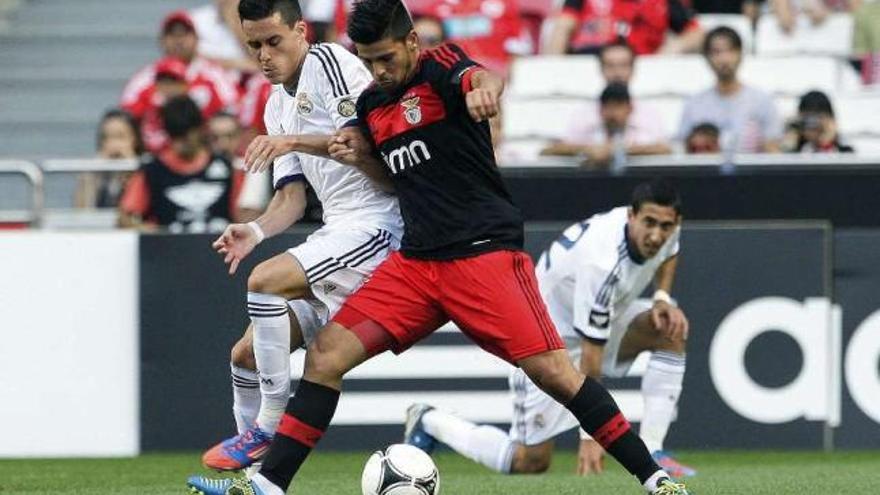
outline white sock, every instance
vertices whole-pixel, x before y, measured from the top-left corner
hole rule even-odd
[[[260,474],[259,473],[250,478],[251,483],[255,485],[260,488],[262,492],[266,495],[285,495],[284,490],[270,482],[270,481]]]
[[[232,384],[233,388],[233,411],[238,433],[241,433],[254,424],[260,407],[261,399],[259,376],[256,371],[238,367],[230,362]]]
[[[666,351],[658,351],[652,353],[646,372],[643,377],[641,388],[645,406],[643,419],[640,428],[640,435],[651,453],[663,449],[663,443],[675,413],[676,405],[682,390],[682,383],[685,370],[685,355]]]
[[[460,454],[485,466],[495,471],[503,473],[509,473],[516,448],[516,444],[511,441],[507,433],[495,427],[475,424],[448,413],[434,409],[424,414],[422,418],[422,423],[426,432],[438,440],[447,445]]]
[[[290,325],[287,302],[284,297],[248,292],[248,311],[254,326],[253,343],[255,357],[260,379],[261,403],[256,423],[264,431],[273,435],[287,405],[290,393]]]
[[[645,488],[648,493],[653,493],[657,489],[657,485],[660,480],[664,478],[671,478],[664,470],[659,470],[656,472],[643,483],[643,487]]]

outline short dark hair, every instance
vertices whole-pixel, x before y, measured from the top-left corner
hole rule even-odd
[[[703,55],[708,56],[711,45],[714,39],[719,37],[723,38],[727,38],[735,49],[740,52],[742,51],[742,40],[737,31],[727,26],[718,26],[707,33],[703,42]]]
[[[672,183],[663,178],[656,178],[649,181],[643,182],[637,185],[634,190],[632,196],[631,205],[633,212],[637,213],[644,204],[651,203],[661,206],[670,207],[675,211],[676,215],[681,215],[681,199],[679,193]]]
[[[360,0],[353,4],[347,27],[347,33],[350,39],[356,43],[363,44],[370,44],[388,38],[398,41],[404,39],[413,29],[413,24],[410,15],[402,1],[398,0]]]
[[[604,59],[606,52],[612,49],[617,48],[622,48],[629,52],[630,56],[633,61],[635,60],[636,54],[634,50],[626,40],[622,38],[618,38],[618,39],[601,47],[598,53],[600,63],[602,63]]]
[[[303,18],[302,11],[300,6],[298,0],[241,0],[238,6],[238,12],[241,20],[258,21],[270,17],[276,13],[280,13],[282,20],[287,24],[291,26]]]
[[[693,127],[689,133],[687,139],[689,139],[693,136],[698,134],[702,134],[710,136],[716,138],[720,137],[720,130],[718,126],[712,123],[708,122],[702,122]]]
[[[186,136],[191,130],[199,128],[205,123],[200,109],[194,101],[187,95],[180,95],[170,99],[160,108],[160,113],[165,131],[172,138],[178,138]]]
[[[96,149],[100,150],[104,140],[106,137],[104,133],[104,126],[108,121],[116,119],[122,120],[130,129],[134,136],[135,140],[134,146],[136,154],[141,155],[144,151],[144,145],[138,124],[135,118],[129,113],[119,108],[113,108],[106,111],[102,116],[97,127],[96,138]]]
[[[832,105],[830,100],[826,94],[820,91],[815,90],[808,92],[802,96],[799,102],[798,109],[798,113],[811,113],[827,115],[833,117],[834,113]]]
[[[626,84],[619,82],[613,82],[608,84],[601,94],[599,99],[601,104],[603,105],[611,103],[629,103],[632,101]]]

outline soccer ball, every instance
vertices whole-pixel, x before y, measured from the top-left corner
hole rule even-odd
[[[365,466],[362,477],[362,495],[440,495],[439,473],[435,464],[429,455],[416,447],[405,444],[394,444],[382,451],[377,451],[371,455]]]

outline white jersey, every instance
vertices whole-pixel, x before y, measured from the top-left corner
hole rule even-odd
[[[356,116],[355,104],[360,94],[372,81],[371,76],[359,59],[341,46],[334,44],[316,44],[311,47],[304,61],[295,94],[291,95],[282,85],[274,86],[266,105],[264,120],[269,135],[331,135],[344,126],[349,125]],[[330,159],[294,152],[277,158],[274,164],[273,179],[276,190],[293,181],[306,179],[314,190],[323,207],[325,225],[330,228],[344,224],[369,222],[400,236],[402,228],[397,201],[394,196],[381,191],[362,173],[353,167],[341,164]]]
[[[562,337],[579,336],[601,344],[608,341],[613,321],[624,314],[629,306],[645,289],[662,263],[678,254],[680,233],[678,228],[654,257],[642,261],[637,254],[631,253],[626,234],[628,207],[619,207],[568,227],[562,234],[542,255],[536,268],[539,287],[551,317]]]

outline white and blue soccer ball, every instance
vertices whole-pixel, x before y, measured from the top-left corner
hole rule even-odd
[[[362,495],[440,495],[440,482],[439,473],[435,464],[428,454],[414,446],[405,444],[395,444],[388,447],[383,451],[377,451],[371,455],[365,466],[362,477]]]

